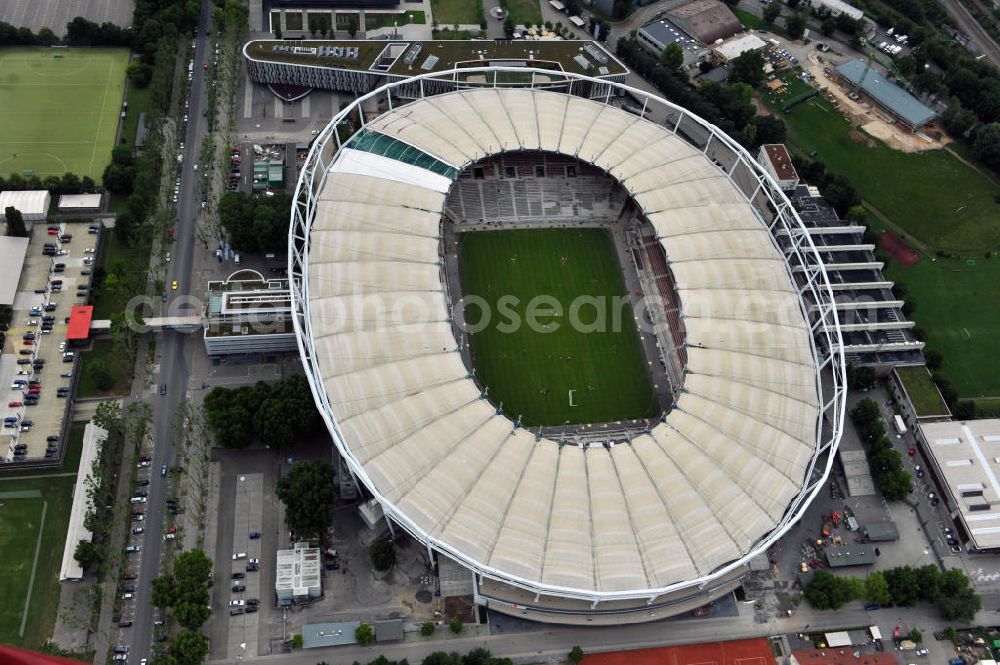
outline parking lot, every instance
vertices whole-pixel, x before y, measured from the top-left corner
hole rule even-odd
[[[262,556],[262,542],[261,538],[263,474],[251,473],[236,477],[234,517],[231,525],[233,532],[231,566],[220,569],[229,572],[228,579],[218,579],[216,598],[228,597],[227,606],[220,611],[221,616],[228,618],[228,658],[238,659],[255,657],[258,653],[259,609],[261,598],[273,599],[273,591],[265,593],[263,576],[259,569]]]
[[[76,352],[66,346],[65,336],[71,307],[87,303],[92,270],[99,232],[85,223],[64,223],[58,225],[36,224],[32,226],[25,260],[14,301],[11,321],[0,360],[0,377],[8,388],[7,398],[0,402],[8,443],[3,453],[8,460],[27,461],[42,459],[58,460],[61,456],[60,445],[63,427],[73,385],[73,371],[77,364]]]

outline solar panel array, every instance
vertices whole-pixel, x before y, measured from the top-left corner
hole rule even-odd
[[[436,66],[439,61],[438,56],[434,55],[430,55],[424,62],[420,68],[426,71],[430,71]]]
[[[404,58],[405,65],[412,65],[420,53],[422,49],[422,45],[418,43],[413,45],[413,46],[409,51]]]
[[[360,51],[359,47],[322,46],[318,48],[318,55],[322,57],[328,57],[352,60],[359,60]]]
[[[604,53],[597,47],[592,44],[587,44],[584,49],[589,55],[599,63],[603,65],[607,63],[608,59]]]

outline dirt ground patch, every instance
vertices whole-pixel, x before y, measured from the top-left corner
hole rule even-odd
[[[894,258],[902,264],[908,267],[916,263],[919,259],[918,253],[913,249],[903,240],[891,231],[883,231],[880,240],[880,246]]]
[[[848,117],[854,126],[858,126],[866,133],[882,141],[890,147],[903,152],[918,152],[939,149],[951,142],[951,138],[939,131],[940,138],[936,140],[924,132],[913,133],[894,123],[890,123],[886,117],[865,101],[851,99],[846,91],[823,73],[824,65],[817,54],[810,53],[807,69],[812,77],[823,86],[836,103],[838,109]],[[852,130],[851,139],[857,141]]]

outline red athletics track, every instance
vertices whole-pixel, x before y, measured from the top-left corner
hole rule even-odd
[[[919,254],[914,250],[903,240],[895,234],[890,231],[883,231],[881,235],[880,242],[881,247],[893,257],[905,266],[911,266],[919,260]]]
[[[767,638],[752,639],[705,643],[679,646],[625,651],[597,654],[586,654],[581,665],[777,665]]]

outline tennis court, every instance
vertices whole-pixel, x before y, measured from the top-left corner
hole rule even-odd
[[[775,665],[775,660],[768,640],[761,638],[697,644],[586,655],[582,661],[583,665]]]
[[[80,49],[10,48],[0,50],[0,98],[5,101],[0,107],[0,174],[17,173],[42,177],[72,172],[81,177],[87,175],[99,181],[111,155],[121,108],[128,54],[126,49]]]

